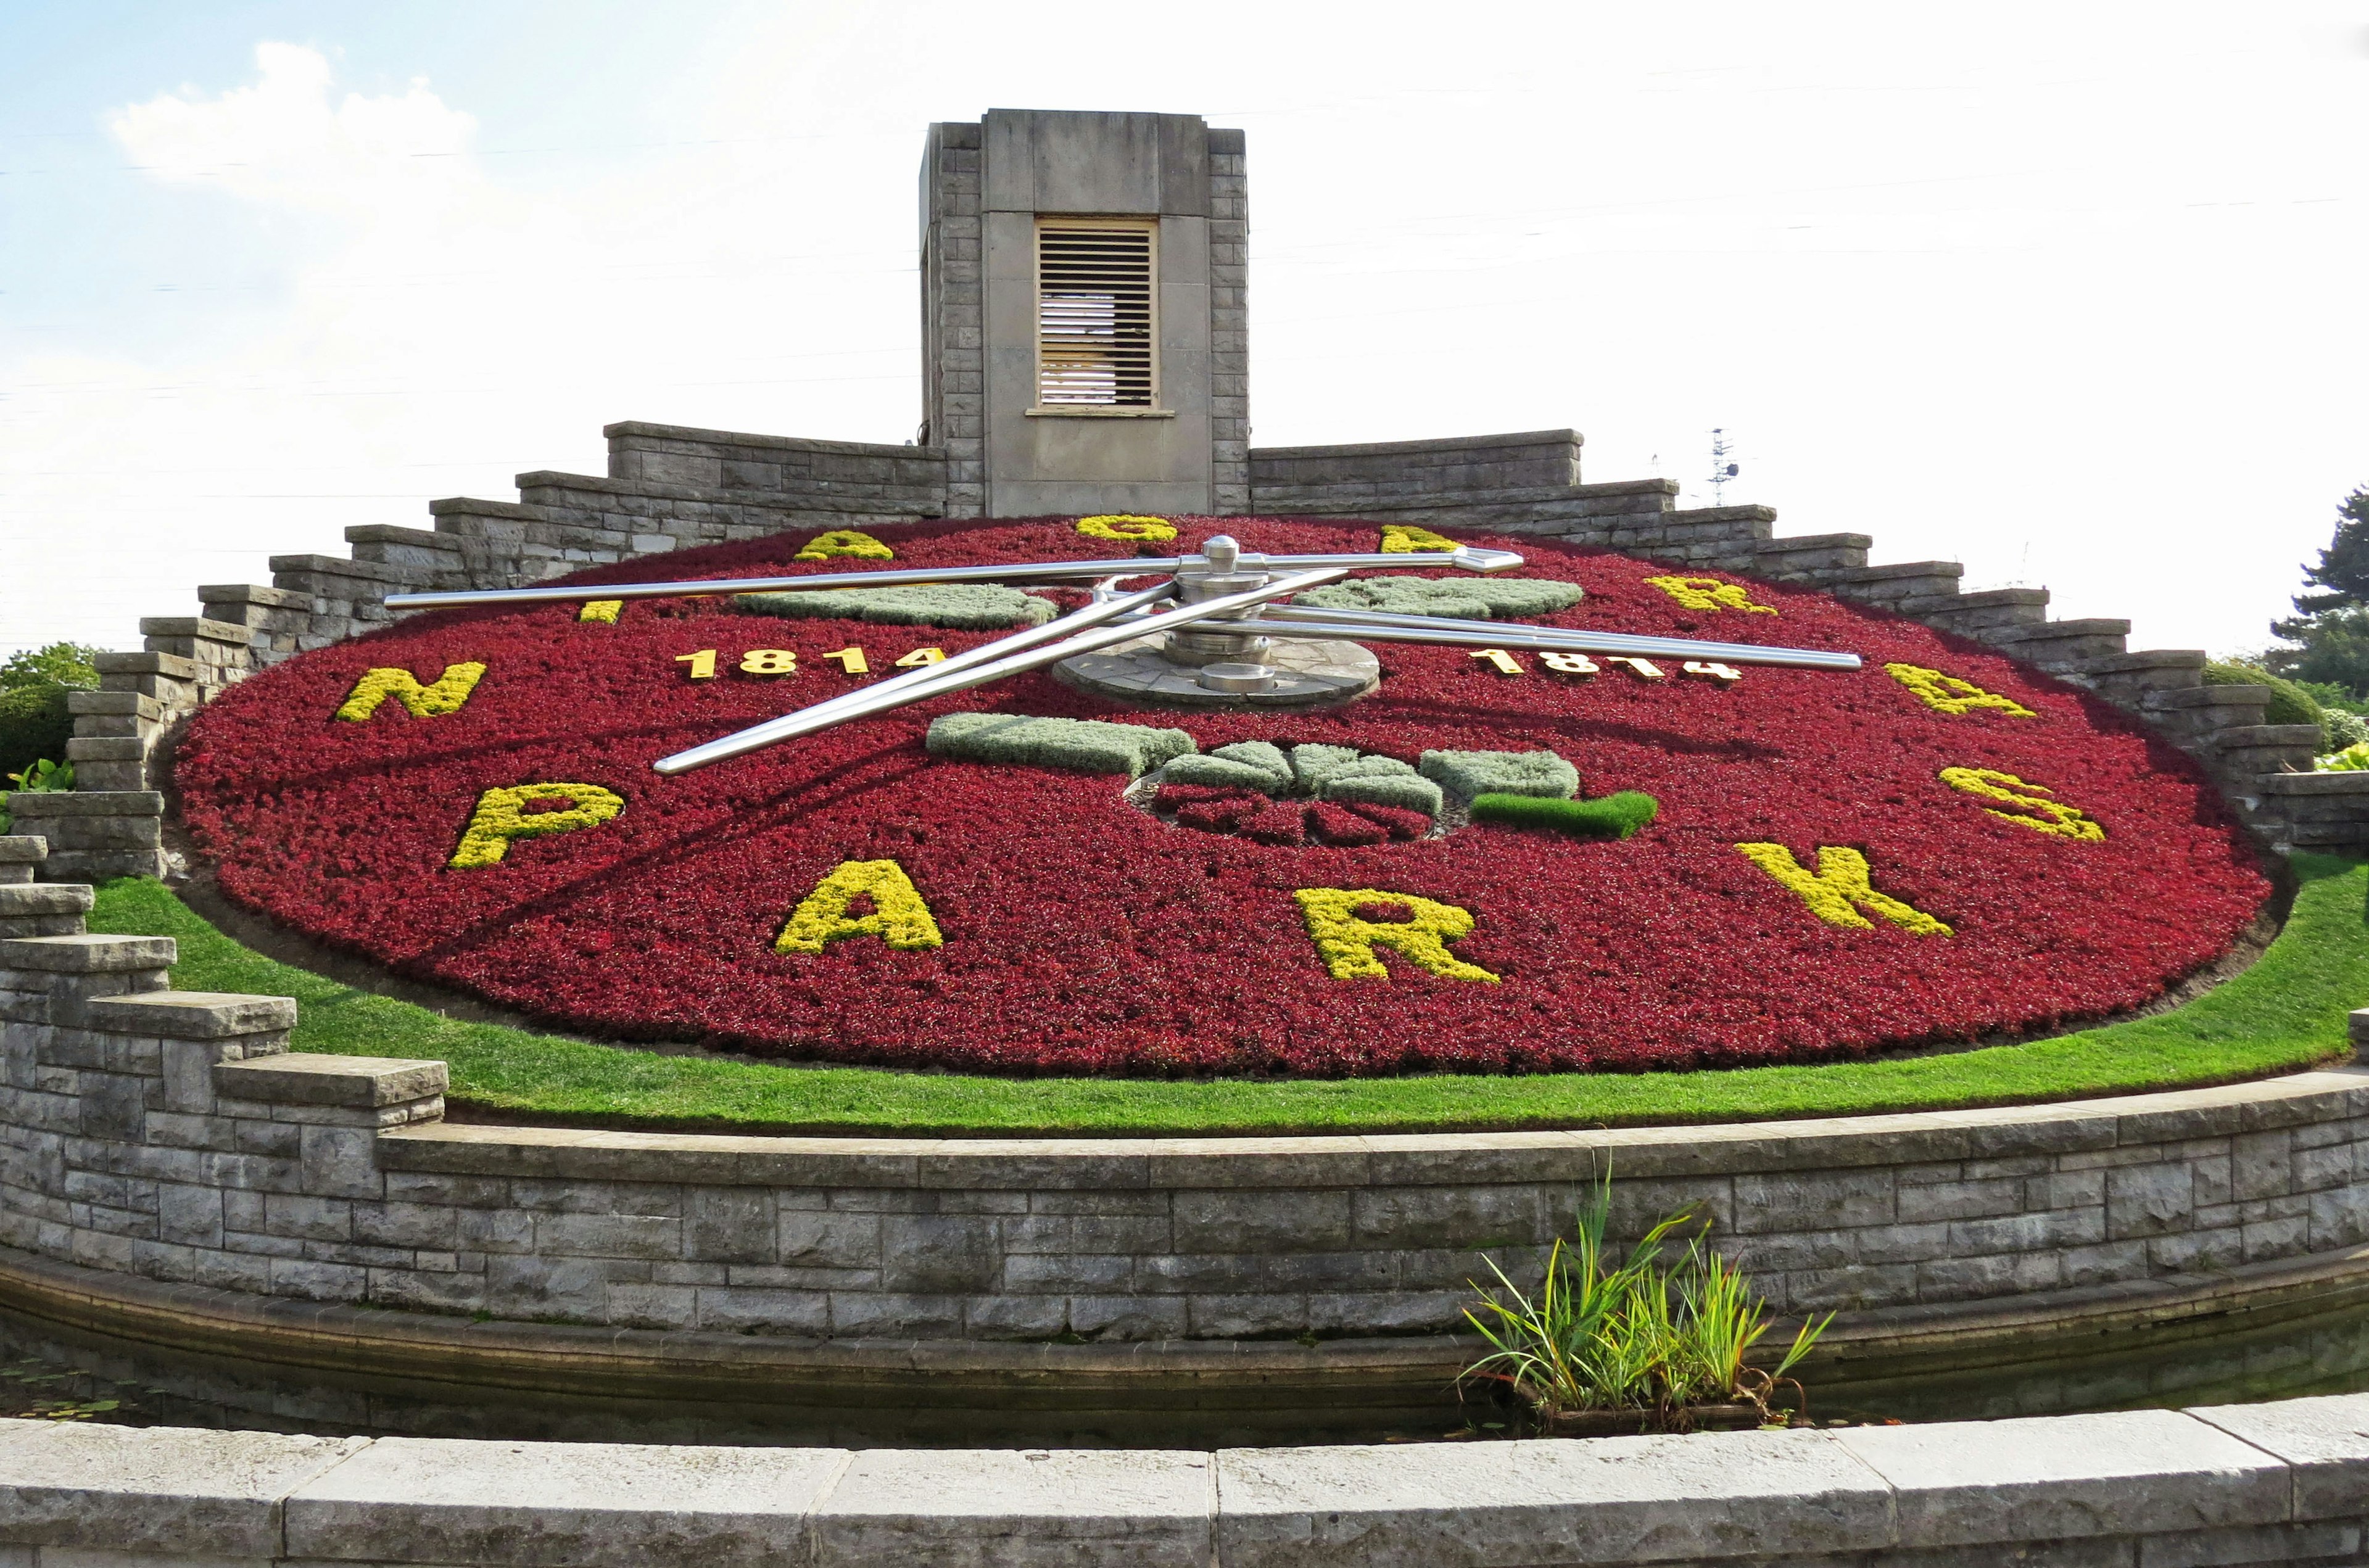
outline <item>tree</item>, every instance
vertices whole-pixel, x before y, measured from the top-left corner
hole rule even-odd
[[[2303,568],[2306,585],[2320,591],[2297,594],[2292,601],[2298,614],[2272,623],[2273,635],[2297,647],[2272,648],[2264,655],[2264,663],[2276,673],[2292,679],[2339,685],[2356,700],[2369,695],[2369,486],[2358,487],[2340,504],[2337,526],[2329,546],[2320,552],[2318,566]]]
[[[40,648],[21,650],[0,662],[0,690],[48,685],[91,689],[99,686],[99,677],[92,662],[100,648],[61,640]]]

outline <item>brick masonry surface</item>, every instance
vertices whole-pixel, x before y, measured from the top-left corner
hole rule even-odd
[[[1677,1129],[1371,1138],[1042,1141],[738,1138],[446,1125],[442,1062],[286,1054],[292,1001],[169,991],[170,939],[82,935],[86,891],[21,881],[1,890],[0,986],[0,1244],[85,1266],[279,1297],[630,1327],[723,1329],[810,1336],[1035,1341],[1070,1333],[1113,1341],[1419,1332],[1452,1326],[1488,1252],[1522,1273],[1601,1173],[1612,1173],[1619,1230],[1691,1207],[1781,1309],[1946,1306],[2330,1253],[2369,1241],[2369,1069],[2313,1072],[2251,1085],[2039,1107]],[[33,841],[0,838],[0,863],[37,864]]]

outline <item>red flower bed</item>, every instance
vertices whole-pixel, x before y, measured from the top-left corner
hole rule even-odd
[[[2050,1025],[2139,1004],[2226,950],[2269,890],[2219,800],[2183,758],[2100,702],[1969,644],[1802,589],[1751,584],[1771,614],[1685,608],[1646,579],[1667,569],[1607,554],[1471,536],[1527,553],[1529,575],[1581,581],[1589,598],[1552,624],[1859,651],[1858,675],[1752,669],[1734,685],[1607,669],[1592,680],[1503,675],[1456,648],[1374,645],[1386,674],[1378,694],[1331,714],[1126,711],[1037,674],[670,779],[649,772],[652,759],[854,685],[824,653],[861,645],[876,672],[923,643],[956,650],[993,635],[738,615],[722,601],[630,601],[616,624],[578,624],[571,607],[440,612],[292,660],[230,691],[192,722],[177,762],[182,815],[230,897],[318,937],[578,1030],[841,1061],[1057,1071],[1367,1073],[1664,1068],[1826,1059]],[[1205,751],[1238,740],[1335,744],[1414,761],[1424,750],[1555,750],[1577,764],[1585,795],[1639,789],[1660,801],[1660,818],[1628,841],[1594,841],[1485,823],[1409,842],[1387,814],[1206,795],[1175,802],[1210,820],[1185,828],[1127,804],[1122,778],[933,760],[921,744],[931,716],[965,708],[1115,720],[1187,729]],[[1471,913],[1451,952],[1496,983],[1431,974],[1383,946],[1390,979],[1333,979],[1293,896],[1303,887],[1399,892]],[[927,903],[944,945],[901,948],[862,935],[809,953],[775,950],[787,915],[842,863],[895,860]],[[624,799],[612,818],[511,841],[497,864],[449,866],[485,790],[554,782],[598,786]],[[1734,845],[1780,843],[1813,871],[1825,845],[1863,853],[1873,887],[1951,929],[1836,925]],[[900,563],[1099,557],[1114,548],[1046,521],[913,527],[892,536]],[[424,684],[471,660],[487,668],[458,712],[415,718],[391,699],[364,723],[333,717],[365,670],[402,667]],[[2098,840],[2040,831],[1939,778],[1942,768],[1992,770],[2043,785],[2103,828]],[[801,534],[586,574],[589,581],[833,569],[854,562],[789,565]],[[1223,525],[1256,550],[1373,549],[1371,527],[1233,519]],[[1943,670],[2031,709],[1939,712],[1885,672],[1887,661]],[[764,680],[734,668],[750,647],[795,649],[800,674]],[[692,682],[679,656],[718,648],[718,679]],[[1180,546],[1219,530],[1192,520]]]

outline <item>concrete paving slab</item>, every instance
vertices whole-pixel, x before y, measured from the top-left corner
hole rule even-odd
[[[2284,1463],[2188,1414],[2166,1410],[1840,1430],[1832,1436],[1895,1488],[1900,1546],[1910,1548],[2210,1528],[2278,1522],[2289,1516],[2289,1479]]]
[[[2253,1404],[2192,1408],[2186,1413],[2285,1460],[2292,1467],[2295,1517],[2299,1520],[2359,1516],[2369,1502],[2369,1392],[2295,1399]]]
[[[527,1568],[642,1568],[650,1563],[679,1562],[718,1568],[804,1562],[807,1517],[849,1459],[845,1449],[752,1448],[388,1438],[292,1492],[287,1500],[287,1556],[373,1562],[503,1563]]]
[[[1225,1450],[1219,1455],[1220,1556],[1229,1568],[1480,1568],[1483,1565],[1686,1561],[1863,1551],[1891,1544],[1890,1492],[1881,1480],[1824,1433],[1801,1431],[1482,1443]]]
[[[815,1568],[895,1563],[900,1568],[987,1568],[1059,1562],[1065,1568],[1206,1568],[1212,1560],[1213,1483],[1209,1454],[1155,1450],[876,1450],[859,1453],[815,1518]]]
[[[280,1555],[282,1499],[292,1489],[366,1449],[369,1440],[190,1429],[52,1425],[47,1432],[0,1442],[0,1514],[8,1541],[21,1545],[177,1553],[201,1540],[210,1553],[228,1558],[272,1558]]]

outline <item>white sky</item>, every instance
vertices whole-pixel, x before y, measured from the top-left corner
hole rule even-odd
[[[1253,420],[1257,445],[1382,440],[1577,426],[1591,481],[1671,474],[1702,504],[1710,429],[1725,427],[1745,467],[1727,498],[1777,506],[1780,532],[1868,532],[1879,560],[1963,559],[1969,586],[2050,585],[2057,614],[2129,616],[2137,646],[2259,647],[2348,490],[2369,480],[2362,257],[2369,254],[2369,16],[2357,5],[1789,6],[800,5],[226,6],[0,1],[0,649],[61,638],[136,647],[139,616],[193,613],[196,583],[268,579],[269,553],[339,553],[349,523],[427,525],[431,496],[510,497],[516,471],[602,471],[601,423],[624,418],[893,442],[919,422],[915,175],[923,126],[1001,106],[1194,111],[1250,135]]]

